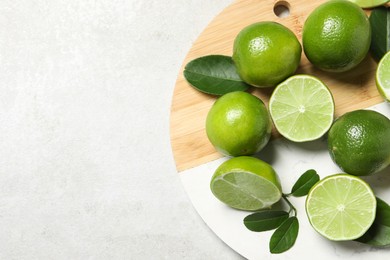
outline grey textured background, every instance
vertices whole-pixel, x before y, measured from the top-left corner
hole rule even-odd
[[[196,38],[206,26],[231,0],[208,1],[204,0],[129,1],[79,0],[1,0],[0,5],[0,259],[241,259],[238,255],[215,236],[203,222],[193,208],[182,186],[174,166],[169,139],[169,117],[172,94],[177,74],[185,55]]]

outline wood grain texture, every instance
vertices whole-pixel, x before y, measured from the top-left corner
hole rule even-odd
[[[261,21],[273,21],[283,24],[292,30],[301,42],[302,30],[304,22],[311,11],[326,0],[309,1],[305,0],[289,0],[285,1],[275,0],[237,0],[225,9],[211,22],[194,43],[187,55],[180,70],[175,86],[171,108],[170,125],[171,143],[175,162],[178,172],[203,164],[221,157],[208,140],[205,130],[205,119],[210,108],[215,101],[216,97],[201,93],[190,86],[183,76],[184,66],[193,59],[206,55],[215,54],[232,55],[233,41],[241,29],[250,24]],[[301,62],[296,74],[309,74],[319,77],[332,91],[336,107],[336,116],[355,109],[365,108],[383,101],[376,89],[375,82],[375,70],[377,65],[370,55],[356,68],[346,73],[329,73],[321,71],[313,67],[302,52]],[[273,11],[275,4],[282,2],[290,7],[290,16],[283,18],[278,17]],[[273,89],[257,89],[253,88],[250,92],[262,99],[267,104]],[[274,129],[274,138],[278,135]]]

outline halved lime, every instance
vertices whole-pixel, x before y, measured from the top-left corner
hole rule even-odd
[[[281,135],[292,141],[299,142],[311,141],[322,137],[329,129],[332,124],[334,117],[334,103],[332,95],[330,91],[324,83],[317,78],[307,75],[296,75],[289,78],[277,86],[272,94],[269,103],[270,114],[276,128]]]
[[[376,75],[376,83],[379,93],[388,101],[390,101],[390,52],[387,52],[380,61],[377,68]]]
[[[385,4],[390,1],[390,0],[348,0],[355,3],[361,7],[364,8],[370,8],[378,6]]]
[[[218,167],[211,179],[210,187],[213,194],[221,201],[231,207],[243,210],[257,210],[268,207],[280,200],[282,193],[279,179],[275,171],[270,165],[263,161],[254,157],[244,156],[228,159]]]
[[[370,186],[360,178],[346,174],[335,174],[325,178],[312,187],[306,199],[306,212],[311,225],[319,233],[328,239],[336,241],[351,240],[358,238],[364,234],[370,227],[374,221],[376,212],[376,198]]]

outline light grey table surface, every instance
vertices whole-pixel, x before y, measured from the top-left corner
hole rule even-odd
[[[175,80],[183,59],[196,38],[207,25],[232,0],[169,0],[163,1],[109,0],[1,0],[0,5],[0,259],[240,259],[242,258],[222,242],[204,223],[192,206],[175,169],[169,138],[169,114]]]

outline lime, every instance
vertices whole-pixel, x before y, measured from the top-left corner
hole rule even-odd
[[[324,3],[318,7],[309,15],[304,24],[302,36],[303,49],[309,61],[317,67],[326,71],[341,72],[349,70],[358,65],[366,56],[369,50],[371,39],[371,28],[368,18],[362,9],[357,4],[343,0],[333,0]]]
[[[266,21],[252,24],[244,28],[235,38],[233,50],[233,59],[236,65],[238,73],[244,82],[257,87],[273,87],[294,73],[299,65],[302,49],[300,44],[293,32],[286,27],[278,23]]]
[[[380,61],[377,68],[376,75],[376,83],[379,93],[388,101],[390,101],[390,52],[388,52]]]
[[[273,168],[265,162],[257,158],[246,156],[241,156],[239,157],[231,158],[220,165],[216,170],[211,180],[210,187],[212,192],[219,200],[233,208],[244,210],[259,210],[270,206],[280,200],[282,193],[279,179]]]
[[[242,91],[235,91],[221,96],[213,105],[208,113],[206,120],[206,132],[210,141],[218,151],[224,155],[230,156],[251,155],[260,151],[269,141],[272,128],[272,123],[267,110],[264,104],[260,99],[253,95]]]
[[[339,241],[346,240],[352,240],[361,237],[370,227],[374,221],[376,213],[376,198],[370,186],[360,178],[346,174],[334,174],[323,179],[313,186],[309,192],[306,199],[306,212],[310,223],[315,230],[323,236],[331,240]]]
[[[390,163],[390,120],[385,116],[375,111],[369,110],[356,110],[343,115],[336,120],[329,131],[328,136],[328,148],[330,155],[333,160],[344,172],[355,175],[369,175],[377,172],[387,167]]]
[[[277,86],[273,92],[269,102],[269,106],[270,114],[276,128],[280,134],[291,141],[300,142],[308,141],[317,139],[324,135],[331,126],[334,116],[334,103],[332,95],[330,91],[323,82],[313,76],[305,75],[296,75],[289,78]]]
[[[361,7],[364,8],[370,8],[382,5],[390,1],[390,0],[348,0],[355,3]]]

